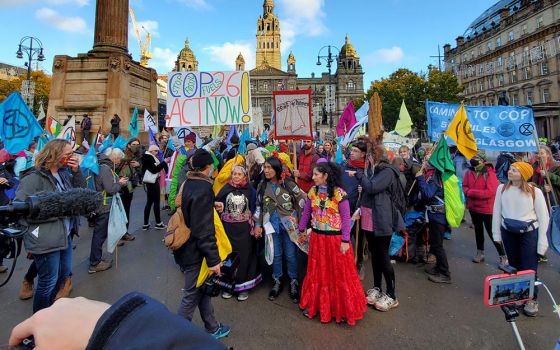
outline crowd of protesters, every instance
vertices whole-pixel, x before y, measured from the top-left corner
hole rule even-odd
[[[237,134],[226,140],[219,136],[198,144],[194,132],[181,140],[164,130],[156,141],[144,146],[137,138],[130,138],[123,149],[109,147],[98,152],[99,171],[88,185],[87,175],[80,171],[79,160],[88,150],[82,146],[76,154],[67,140],[52,140],[36,153],[35,144],[16,156],[0,151],[0,205],[43,191],[64,191],[74,187],[88,187],[103,194],[103,205],[92,215],[93,231],[88,273],[102,272],[112,267],[111,260],[103,260],[103,245],[106,240],[112,197],[119,192],[129,221],[131,204],[137,187],[144,187],[146,195],[142,230],[151,230],[150,215],[152,209],[155,217],[154,229],[166,230],[166,221],[161,215],[161,202],[172,214],[179,207],[191,232],[189,240],[173,254],[186,279],[179,315],[190,321],[196,308],[200,309],[206,331],[218,339],[229,334],[230,328],[216,320],[210,299],[196,285],[204,259],[210,271],[220,276],[222,265],[215,233],[218,219],[240,261],[234,290],[221,292],[222,298],[244,301],[263,280],[271,280],[269,300],[277,300],[286,285],[290,300],[297,304],[305,317],[354,324],[363,317],[368,304],[382,313],[399,306],[396,289],[396,278],[390,251],[393,235],[411,230],[408,218],[415,215],[424,223],[414,235],[414,262],[426,263],[427,278],[434,283],[453,283],[444,242],[450,228],[447,222],[442,173],[429,162],[430,152],[419,145],[411,148],[403,146],[393,152],[366,137],[361,137],[346,146],[337,145],[333,140],[299,141],[296,154],[289,154],[287,143],[269,140],[253,140],[241,145]],[[499,257],[496,265],[537,270],[539,261],[546,261],[546,233],[551,205],[556,205],[560,194],[560,166],[556,161],[558,148],[541,145],[537,154],[511,154],[503,152],[494,166],[482,151],[469,161],[454,148],[450,149],[458,178],[462,180],[462,188],[474,234],[473,263],[485,261],[485,231]],[[56,299],[69,296],[72,289],[72,236],[78,233],[79,218],[71,217],[36,223],[44,233],[37,240],[28,235],[24,241],[26,250],[33,262],[22,283],[20,299],[33,298],[33,312],[51,306]],[[364,289],[365,259],[369,255],[374,284]],[[529,316],[537,315],[538,305],[536,297],[524,305],[524,312]],[[527,223],[523,234],[516,233],[511,220]],[[113,136],[118,136],[120,119],[116,114],[111,123]],[[119,244],[132,241],[136,238],[127,231]],[[337,164],[337,147],[344,158]],[[0,260],[0,274],[7,270]],[[89,132],[89,120],[81,128]]]

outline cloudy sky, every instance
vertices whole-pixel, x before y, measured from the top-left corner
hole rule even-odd
[[[320,67],[315,64],[320,49],[327,44],[342,47],[346,33],[358,52],[365,72],[364,83],[366,90],[371,81],[388,75],[398,68],[405,67],[416,71],[425,70],[428,64],[438,65],[437,57],[438,46],[449,42],[454,46],[455,38],[463,33],[472,21],[495,2],[490,0],[448,1],[444,0],[275,0],[275,11],[281,22],[283,70],[287,67],[285,61],[290,51],[295,54],[297,74],[302,78],[326,70],[324,64]],[[199,70],[230,70],[234,68],[234,60],[240,51],[244,56],[249,70],[255,66],[256,19],[262,14],[263,0],[129,0],[139,24],[151,33],[153,58],[149,64],[161,74],[169,72],[187,36],[199,62]],[[93,42],[95,0],[0,0],[0,21],[3,25],[2,45],[0,45],[0,62],[23,66],[23,61],[14,57],[21,37],[28,35],[38,37],[43,43],[47,59],[40,67],[51,73],[53,56],[63,54],[75,56],[91,49]],[[139,60],[139,46],[132,30],[129,30],[129,49],[134,59]]]

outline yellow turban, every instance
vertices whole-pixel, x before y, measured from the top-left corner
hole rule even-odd
[[[532,178],[533,174],[533,168],[529,163],[525,162],[515,162],[510,165],[516,168],[518,170],[525,181],[529,181]]]

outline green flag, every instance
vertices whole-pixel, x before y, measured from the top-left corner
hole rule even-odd
[[[443,135],[442,135],[439,140],[437,145],[433,151],[429,159],[429,163],[432,165],[442,173],[442,180],[446,181],[450,176],[455,175],[455,168],[449,150],[448,145]]]
[[[396,132],[401,136],[406,136],[410,134],[412,130],[412,126],[413,124],[409,113],[406,107],[404,100],[403,99],[402,104],[400,110],[399,117],[394,130]]]

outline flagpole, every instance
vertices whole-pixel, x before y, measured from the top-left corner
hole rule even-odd
[[[294,140],[290,140],[292,141],[293,151],[293,160],[294,170],[296,170],[298,169],[297,158],[297,149],[296,144]],[[296,175],[295,177],[296,183],[298,179],[298,178]]]
[[[441,137],[445,137],[442,135],[438,141],[434,143],[434,144],[427,154],[426,154],[424,158],[427,158],[425,157],[429,154],[430,156],[439,143],[441,139]],[[411,194],[412,190],[414,187],[417,181],[416,178],[415,178],[407,194],[407,197]],[[421,167],[418,172],[423,172],[425,168],[425,163],[423,158]]]

